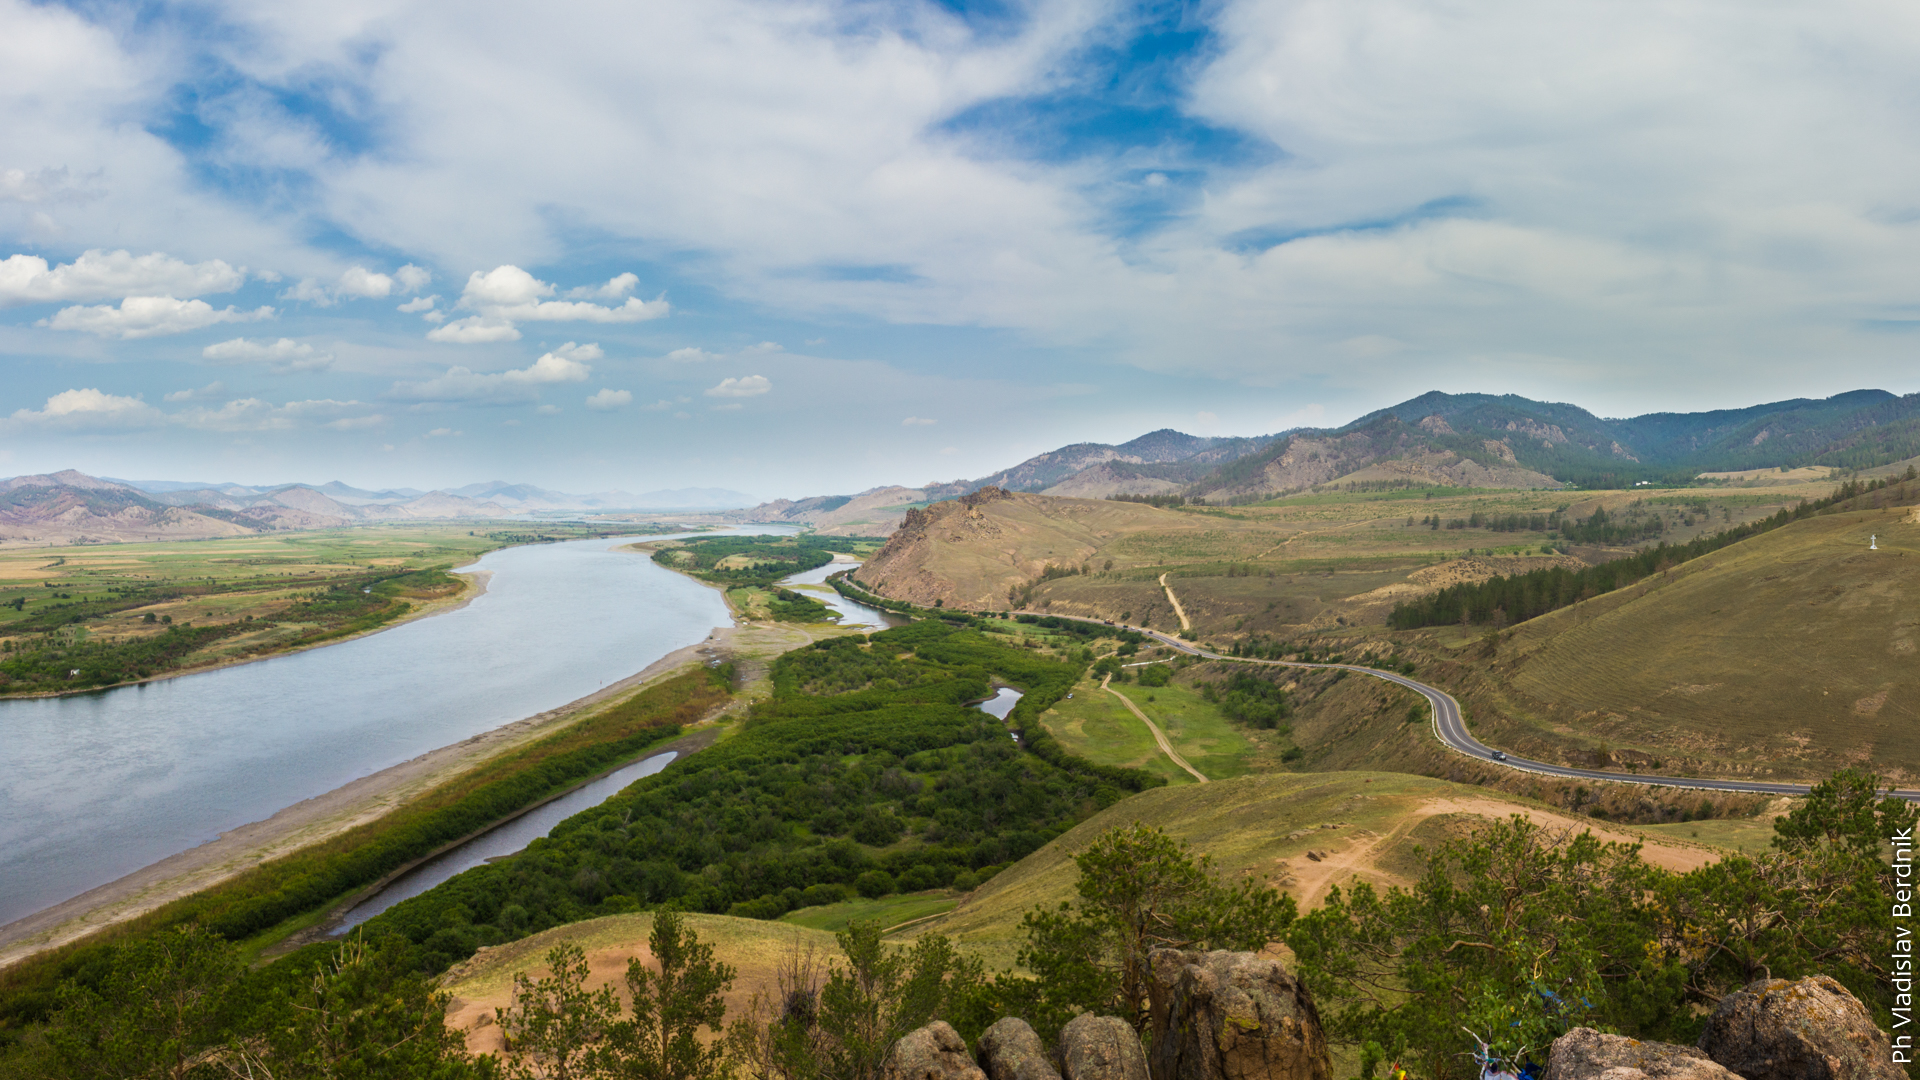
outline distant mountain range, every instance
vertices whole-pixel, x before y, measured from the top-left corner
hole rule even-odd
[[[0,543],[71,543],[203,538],[288,529],[321,528],[370,521],[494,518],[553,511],[680,510],[709,511],[741,507],[753,497],[723,489],[699,488],[657,491],[639,495],[616,491],[577,495],[497,481],[448,490],[424,491],[406,488],[369,491],[341,483],[253,486],[237,484],[115,480],[68,470],[52,474],[20,476],[0,481]]]
[[[991,487],[1061,496],[1172,495],[1218,503],[1254,500],[1336,482],[1526,488],[1579,487],[1608,488],[1683,480],[1707,473],[1808,465],[1864,469],[1920,455],[1920,394],[1898,396],[1882,390],[1859,390],[1824,399],[1793,399],[1741,409],[1604,419],[1574,405],[1534,401],[1513,395],[1428,393],[1333,429],[1296,429],[1253,438],[1205,439],[1164,428],[1119,445],[1081,443],[1059,448],[978,480],[876,488],[856,494],[775,501],[730,516],[745,521],[803,523],[834,534],[889,535],[909,508]]]

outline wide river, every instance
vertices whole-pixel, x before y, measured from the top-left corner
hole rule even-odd
[[[638,671],[668,653],[699,642],[731,620],[719,592],[621,549],[632,539],[588,540],[510,548],[487,554],[471,568],[493,572],[487,591],[465,607],[345,643],[225,669],[80,696],[0,703],[0,926],[356,779],[485,731],[570,702]]]

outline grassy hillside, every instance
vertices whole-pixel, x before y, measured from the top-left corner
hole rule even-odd
[[[1635,586],[1523,624],[1502,644],[1496,674],[1508,689],[1508,711],[1540,727],[1577,738],[1597,756],[1621,759],[1631,751],[1765,775],[1818,775],[1844,765],[1864,765],[1911,782],[1920,776],[1920,526],[1912,507],[1819,516],[1749,540]]]
[[[1526,813],[1541,823],[1592,828],[1607,839],[1637,839],[1641,831],[1568,818],[1541,803],[1476,787],[1396,773],[1343,772],[1294,775],[1253,775],[1202,785],[1169,786],[1135,795],[1084,822],[984,884],[954,912],[903,931],[903,938],[931,931],[948,935],[964,950],[982,956],[990,966],[1010,964],[1018,945],[1020,917],[1028,910],[1069,900],[1077,874],[1070,857],[1106,829],[1139,821],[1155,824],[1213,857],[1219,870],[1232,877],[1253,873],[1287,890],[1308,909],[1323,901],[1329,888],[1358,878],[1378,883],[1406,883],[1420,868],[1413,850],[1512,813]],[[1645,857],[1674,869],[1689,869],[1715,858],[1715,852],[1690,836],[1657,836]]]
[[[1831,492],[1823,480],[1725,491],[1559,492],[1397,487],[1357,480],[1248,507],[1160,509],[1136,503],[987,492],[919,510],[855,576],[860,585],[895,599],[976,610],[1026,609],[1131,622],[1160,629],[1183,629],[1160,579],[1165,575],[1198,638],[1224,643],[1253,635],[1286,638],[1383,626],[1394,604],[1452,583],[1558,564],[1583,565],[1628,553],[1628,545],[1595,542],[1574,524],[1604,513],[1655,540],[1677,544]]]

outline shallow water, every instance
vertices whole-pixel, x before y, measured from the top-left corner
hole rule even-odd
[[[0,703],[0,925],[44,908],[373,772],[592,693],[731,623],[719,592],[620,548],[633,540],[611,538],[517,547],[489,553],[471,568],[494,571],[487,592],[463,608],[401,625],[375,635],[288,656],[146,684],[72,697]]]
[[[679,755],[672,752],[655,755],[621,768],[566,795],[545,804],[407,872],[351,909],[336,932],[341,934],[405,899],[412,898],[459,874],[492,859],[517,853],[567,818],[600,804],[640,779],[660,772]]]

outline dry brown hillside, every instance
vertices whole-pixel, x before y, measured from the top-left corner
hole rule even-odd
[[[967,496],[907,512],[903,523],[886,545],[855,574],[857,581],[883,595],[930,606],[935,603],[978,610],[1009,607],[1009,590],[1019,590],[1043,577],[1049,569],[1077,571],[1118,540],[1145,532],[1176,535],[1206,531],[1208,521],[1134,503],[1038,496],[989,487]]]

